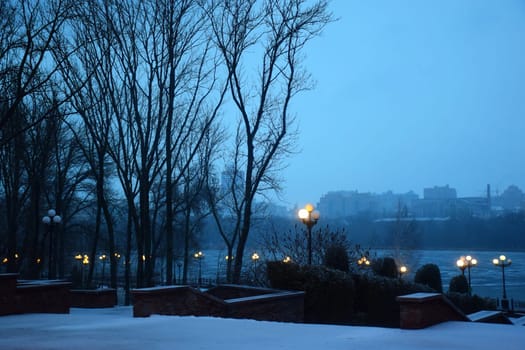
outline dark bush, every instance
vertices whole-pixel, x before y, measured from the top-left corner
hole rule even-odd
[[[374,260],[372,267],[373,271],[376,275],[380,276],[392,278],[398,278],[398,270],[397,265],[394,259],[390,257],[384,257]]]
[[[426,285],[433,289],[437,292],[441,293],[443,292],[441,276],[440,270],[438,266],[434,264],[426,264],[417,270],[414,281],[418,283]]]
[[[284,263],[280,261],[271,261],[267,263],[267,277],[271,287],[276,289],[293,290],[304,290],[304,277],[300,271],[300,266],[294,263]]]
[[[428,292],[433,290],[427,286],[415,284],[402,279],[396,279],[378,276],[355,274],[353,276],[356,290],[355,303],[355,309],[356,315],[361,315],[361,323],[369,325],[392,327],[399,327],[400,317],[399,304],[396,299],[399,296],[419,292]]]
[[[324,260],[324,265],[329,268],[346,272],[350,271],[349,270],[349,257],[347,249],[342,245],[334,244],[328,247],[325,253]]]
[[[452,293],[468,293],[469,288],[467,278],[463,275],[457,275],[452,278],[449,285],[449,292]]]
[[[271,288],[305,291],[305,321],[315,323],[360,324],[394,327],[399,327],[399,305],[396,299],[397,296],[418,292],[429,292],[433,290],[429,286],[414,284],[402,279],[396,279],[364,274],[356,274],[352,275],[325,267],[307,266],[277,262],[269,262],[267,266],[267,275]]]
[[[477,295],[468,296],[468,294],[460,293],[456,293],[450,292],[446,295],[452,302],[455,305],[466,314],[469,314],[483,310],[496,310],[497,306],[496,300],[489,298],[483,298]]]
[[[347,274],[343,272],[319,266],[302,266],[278,262],[269,262],[267,266],[268,279],[272,288],[283,289],[301,290],[305,291],[305,321],[313,323],[330,323],[345,324],[350,323],[353,314],[354,302],[354,288],[353,279]]]

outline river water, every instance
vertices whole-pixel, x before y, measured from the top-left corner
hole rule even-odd
[[[472,293],[480,296],[497,298],[501,298],[503,293],[502,269],[493,265],[492,260],[503,254],[512,260],[511,266],[505,268],[505,281],[507,298],[525,302],[525,252],[466,251],[446,250],[416,250],[401,252],[403,263],[408,267],[409,273],[403,278],[413,279],[416,270],[423,265],[429,263],[435,264],[440,268],[443,286],[443,290],[447,291],[452,277],[462,273],[456,266],[456,261],[462,256],[470,255],[478,261],[477,266],[471,268],[471,275]],[[214,281],[219,280],[224,280],[225,270],[224,251],[214,250],[203,251],[206,257],[201,261],[201,268],[202,278]],[[372,257],[391,256],[392,252],[381,250],[371,250]],[[196,279],[198,274],[198,263],[194,262],[189,271],[191,279]],[[246,267],[254,269],[250,257],[253,252],[251,251],[244,259]],[[265,258],[263,253],[259,252],[260,258],[257,264],[264,264]],[[464,275],[468,275],[467,269]]]

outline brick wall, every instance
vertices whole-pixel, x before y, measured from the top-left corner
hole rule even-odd
[[[262,288],[229,285],[214,287],[207,292],[187,286],[182,286],[136,289],[132,291],[134,317],[147,317],[152,314],[173,315],[215,316],[219,317],[242,318],[289,322],[302,322],[304,318],[304,292],[286,292]]]
[[[70,303],[69,290],[72,283],[61,281],[50,281],[44,280],[40,281],[18,281],[18,274],[0,274],[0,315],[28,313],[69,313]]]
[[[176,286],[172,287],[146,288],[132,290],[133,308],[133,313],[134,317],[147,317],[152,314],[173,315],[217,316],[223,314],[225,309],[225,304],[221,299],[208,295],[188,286]]]
[[[0,274],[0,315],[5,315],[12,314],[16,313],[15,297],[18,274],[11,273],[7,274]]]
[[[69,313],[70,305],[70,294],[69,294],[71,283],[67,282],[61,282],[57,281],[49,282],[35,281],[37,282],[23,283],[19,284],[16,289],[15,303],[17,306],[17,313]]]
[[[435,293],[416,293],[398,297],[397,299],[400,305],[400,328],[405,329],[420,329],[443,322],[450,321],[469,321],[468,317],[441,294]]]

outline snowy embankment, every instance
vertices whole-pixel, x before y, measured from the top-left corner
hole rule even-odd
[[[463,349],[471,348],[477,350],[503,348],[507,350],[516,349],[522,350],[525,343],[525,327],[517,326],[456,322],[445,323],[421,330],[407,330],[384,328],[283,323],[202,317],[154,316],[147,318],[133,318],[131,307],[118,307],[111,309],[71,309],[71,314],[31,314],[6,316],[0,317],[0,349],[7,349],[113,349],[141,350],[168,349],[208,349],[249,350],[290,349],[311,350],[328,349],[332,350],[345,349],[387,349],[391,350],[404,349]]]

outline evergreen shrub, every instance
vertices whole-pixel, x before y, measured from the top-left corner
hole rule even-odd
[[[470,296],[464,293],[458,293],[450,292],[446,295],[452,302],[455,305],[467,315],[473,313],[483,310],[497,310],[497,303],[495,299],[488,298],[484,298],[477,295]]]
[[[341,271],[331,269],[321,266],[301,266],[294,264],[279,262],[269,262],[267,266],[267,275],[271,287],[276,289],[301,290],[305,291],[305,321],[313,323],[325,323],[348,324],[352,319],[354,304],[354,282],[351,276]]]
[[[348,272],[350,264],[349,261],[349,255],[347,250],[344,245],[338,244],[333,244],[328,247],[325,253],[324,260],[324,265],[328,268]]]
[[[384,258],[375,259],[372,265],[373,272],[377,275],[380,276],[392,278],[398,278],[398,270],[397,265],[395,261],[392,257],[382,257]]]
[[[452,293],[468,293],[469,288],[467,278],[463,275],[458,275],[453,277],[450,281],[449,286],[449,292]]]
[[[428,286],[412,283],[403,279],[385,277],[362,274],[354,274],[354,278],[356,293],[355,308],[356,314],[364,316],[361,320],[363,324],[388,327],[399,327],[400,321],[400,309],[397,300],[398,296],[419,292],[428,292],[433,291]]]
[[[417,270],[414,279],[415,283],[423,284],[428,286],[438,293],[442,293],[443,292],[441,275],[440,270],[438,266],[434,264],[425,264]]]

